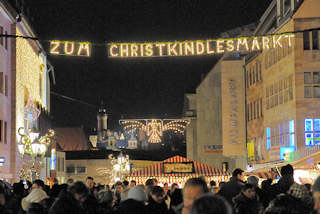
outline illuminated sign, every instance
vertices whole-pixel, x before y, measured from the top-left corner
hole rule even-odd
[[[287,158],[289,155],[289,153],[294,152],[296,148],[297,147],[280,147],[280,159],[282,160],[287,159]]]
[[[168,163],[164,162],[163,165],[163,169],[164,173],[194,173],[194,166],[193,162],[189,162],[173,163]]]
[[[88,57],[90,56],[91,46],[89,42],[83,42],[63,41],[50,41],[50,54],[55,55],[59,55],[78,56],[84,56]]]
[[[291,47],[293,42],[294,34],[283,34],[279,35],[256,37],[243,37],[232,39],[203,40],[187,41],[162,42],[140,43],[108,43],[108,51],[109,57],[127,58],[128,57],[161,57],[184,56],[209,55],[222,54],[230,52],[255,51],[264,50],[274,48]]]
[[[52,149],[51,152],[50,166],[50,170],[55,170],[56,168],[56,150],[54,149]]]

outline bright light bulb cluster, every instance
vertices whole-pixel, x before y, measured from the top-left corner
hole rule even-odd
[[[184,134],[186,127],[189,123],[190,122],[189,120],[177,119],[178,120],[170,119],[143,119],[139,120],[121,120],[119,121],[125,131],[129,132],[135,129],[139,129],[147,134],[149,143],[159,143],[162,141],[161,138],[163,136],[163,132],[168,131],[172,131],[175,133],[180,134]]]
[[[118,157],[113,156],[113,154],[111,154],[107,157],[110,159],[112,167],[111,171],[111,175],[113,182],[117,182],[116,181],[125,179],[128,175],[131,169],[129,156],[127,155],[124,156],[121,152]]]

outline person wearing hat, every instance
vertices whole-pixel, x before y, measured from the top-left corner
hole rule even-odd
[[[143,185],[137,185],[137,186],[130,188],[130,189],[128,193],[128,199],[133,199],[137,201],[139,201],[145,203],[147,200],[147,196],[145,192],[144,187]]]
[[[24,211],[28,211],[28,209],[31,203],[39,203],[43,200],[47,198],[48,198],[46,192],[41,189],[33,189],[28,196],[22,199],[21,204],[22,208]]]
[[[112,192],[109,190],[100,190],[98,194],[98,199],[99,213],[103,214],[110,213],[112,212],[112,208],[113,198]]]

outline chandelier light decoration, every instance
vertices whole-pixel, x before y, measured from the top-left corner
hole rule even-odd
[[[131,169],[130,160],[128,155],[125,155],[125,157],[121,151],[120,154],[116,157],[112,154],[111,154],[107,157],[110,159],[112,168],[111,171],[112,181],[114,182],[118,181],[123,180],[127,177]],[[109,171],[107,170],[101,170],[101,173],[106,173]]]
[[[40,171],[43,166],[42,160],[45,154],[53,139],[55,134],[54,130],[50,129],[49,128],[48,133],[40,137],[40,133],[33,128],[34,124],[38,119],[40,115],[40,111],[34,103],[31,95],[30,94],[26,105],[24,108],[24,120],[28,121],[27,127],[21,127],[18,129],[18,133],[20,136],[20,140],[17,145],[19,153],[21,154],[22,158],[26,155],[30,156],[32,160],[28,160],[22,164],[24,165],[19,172],[19,176],[21,180],[30,180],[38,179],[40,175]]]
[[[122,126],[123,124],[123,129],[127,132],[138,129],[145,132],[148,137],[148,142],[151,143],[159,143],[162,141],[161,138],[163,136],[163,132],[168,131],[173,131],[174,133],[181,134],[183,135],[186,127],[190,122],[189,120],[177,119],[131,119],[133,120],[127,119],[129,120],[120,120],[119,122]]]

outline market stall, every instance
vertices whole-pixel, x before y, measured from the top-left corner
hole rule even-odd
[[[175,183],[179,184],[181,187],[189,178],[196,177],[204,177],[208,181],[214,180],[217,183],[224,181],[228,181],[230,177],[230,173],[224,172],[221,170],[203,163],[198,162],[181,156],[175,156],[161,162],[137,171],[131,172],[127,179],[130,180],[135,180],[139,184],[144,184],[148,178],[156,178],[160,185],[166,183],[170,184]]]

